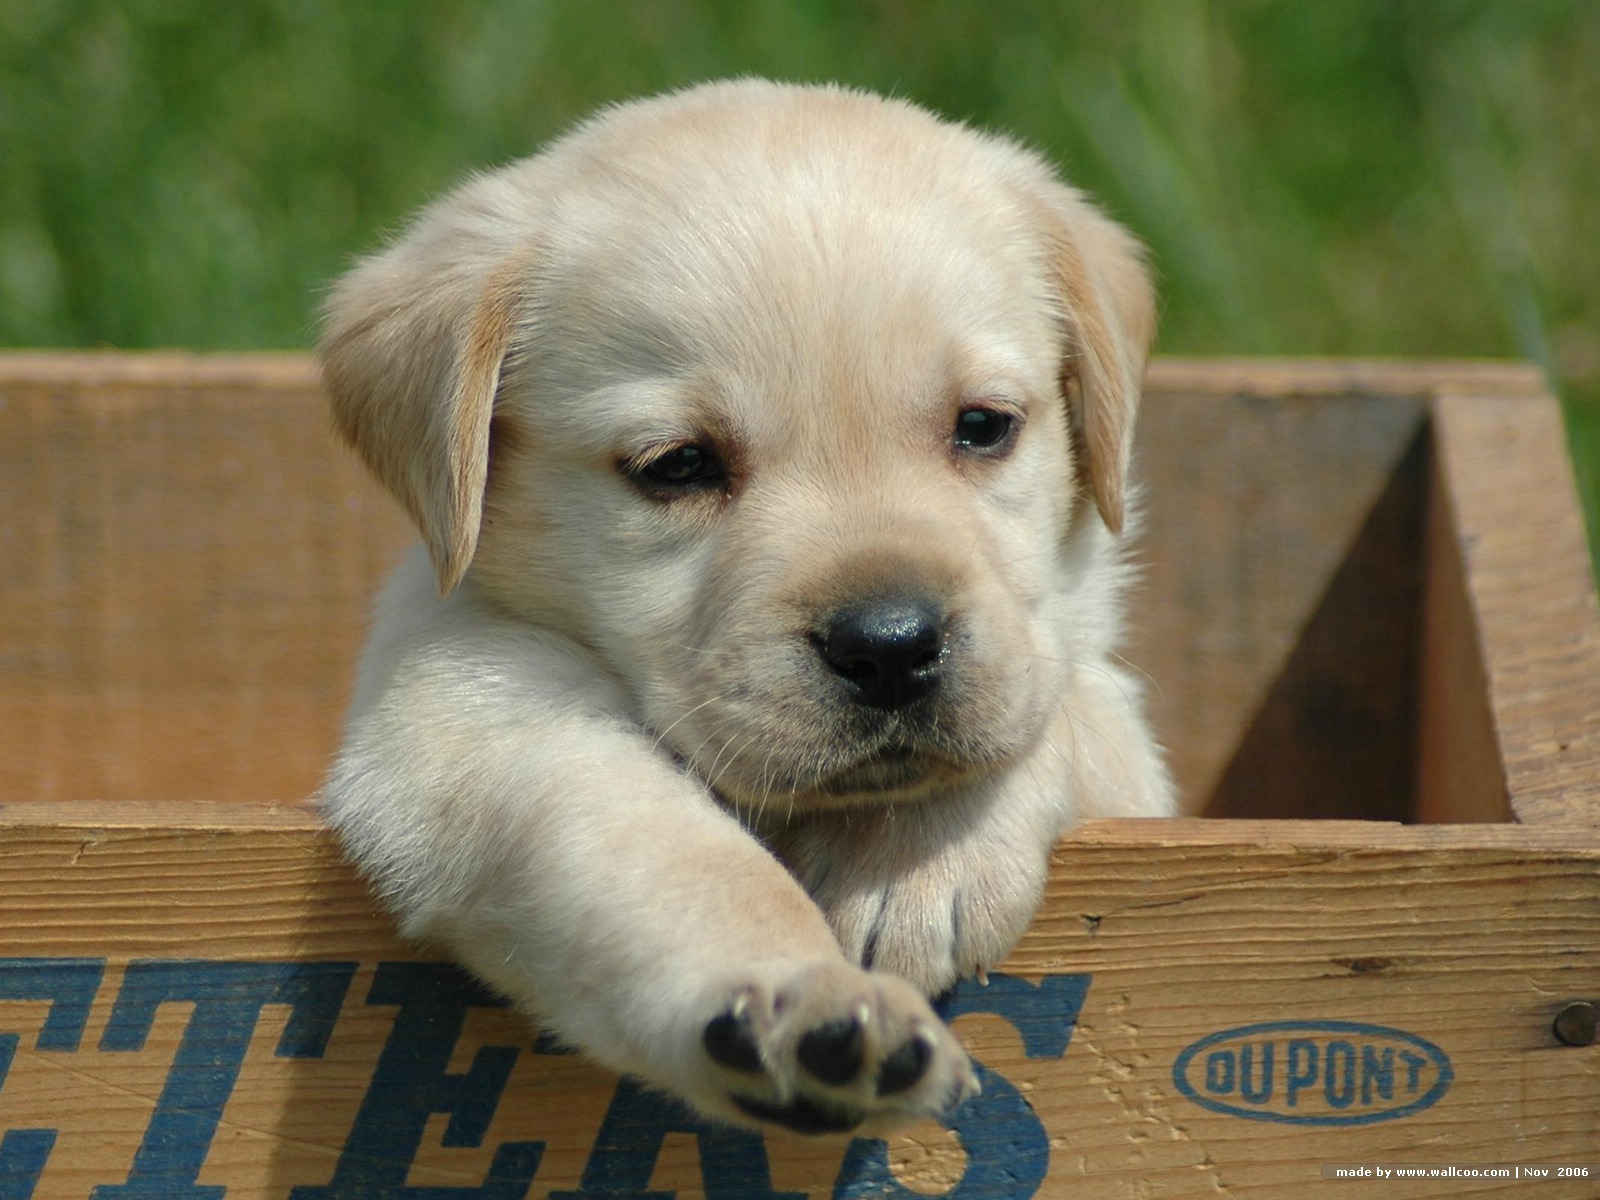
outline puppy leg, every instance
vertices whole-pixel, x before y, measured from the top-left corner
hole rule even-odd
[[[346,739],[324,794],[327,812],[353,854],[399,913],[407,934],[441,938],[464,963],[556,1034],[606,1064],[672,1090],[707,1114],[813,1132],[884,1129],[945,1109],[972,1091],[975,1077],[961,1047],[913,987],[891,976],[862,970],[846,960],[821,914],[785,870],[629,719],[624,697],[573,645],[497,617],[465,588],[445,601],[429,595],[426,575],[381,610]]]
[[[918,804],[819,814],[791,826],[772,838],[775,851],[789,865],[825,913],[847,956],[866,966],[900,975],[931,996],[1002,961],[1027,927],[1040,902],[1059,819],[1024,783],[1007,786],[1009,780],[986,786],[981,793],[947,797]]]
[[[1138,683],[1119,668],[1080,673],[1066,693],[1070,697],[1031,756],[975,790],[919,804],[817,814],[776,833],[770,842],[822,908],[847,955],[868,967],[901,975],[931,996],[1004,960],[1026,929],[1041,902],[1053,843],[1073,822],[1091,816],[1170,816],[1175,806],[1171,781],[1140,714]]]

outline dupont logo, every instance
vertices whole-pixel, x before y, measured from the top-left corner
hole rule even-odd
[[[1223,1030],[1196,1041],[1181,1052],[1173,1066],[1173,1083],[1187,1098],[1213,1111],[1252,1120],[1310,1126],[1348,1126],[1400,1119],[1429,1108],[1446,1093],[1454,1076],[1449,1058],[1438,1046],[1416,1035],[1388,1027],[1344,1020],[1266,1022]]]

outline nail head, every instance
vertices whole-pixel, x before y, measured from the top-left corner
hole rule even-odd
[[[1555,1037],[1561,1042],[1570,1046],[1588,1046],[1594,1044],[1600,1032],[1600,1005],[1587,1001],[1573,1001],[1562,1007],[1555,1017],[1552,1026]]]

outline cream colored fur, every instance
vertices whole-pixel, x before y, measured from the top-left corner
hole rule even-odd
[[[854,92],[740,80],[607,110],[538,156],[477,177],[423,212],[404,235],[344,278],[330,300],[322,360],[340,427],[416,521],[425,542],[380,599],[344,740],[324,792],[327,815],[411,935],[435,938],[542,1024],[606,1064],[674,1091],[708,1114],[750,1123],[733,1097],[820,1110],[873,1131],[942,1109],[974,1087],[968,1060],[923,998],[1004,958],[1038,906],[1052,840],[1085,816],[1169,814],[1172,788],[1141,711],[1141,683],[1113,653],[1122,632],[1129,445],[1154,315],[1137,246],[1031,153],[899,103]],[[907,577],[936,594],[951,617],[939,691],[923,717],[864,713],[844,699],[808,636],[830,608]],[[653,496],[629,472],[663,446],[713,445],[728,466],[726,487]],[[808,1030],[860,1019],[865,1043],[859,1078],[827,1085],[797,1061]],[[956,415],[970,405],[1001,406],[1021,422],[1010,453],[992,458],[953,450]],[[728,1012],[750,1030],[763,1071],[737,1071],[707,1055],[706,1024]],[[913,1087],[881,1095],[873,1072],[910,1038],[929,1060]],[[887,744],[915,750],[903,779],[859,764]]]

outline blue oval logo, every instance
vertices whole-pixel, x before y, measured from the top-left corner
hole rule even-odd
[[[1454,1078],[1450,1059],[1438,1046],[1416,1035],[1392,1028],[1346,1020],[1264,1022],[1220,1031],[1200,1039],[1181,1051],[1173,1066],[1173,1084],[1189,1099],[1213,1111],[1252,1120],[1311,1126],[1350,1126],[1403,1118],[1430,1107],[1444,1095]]]

